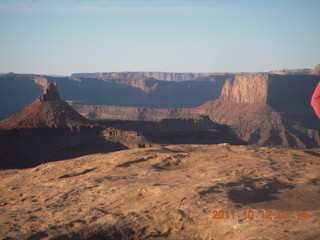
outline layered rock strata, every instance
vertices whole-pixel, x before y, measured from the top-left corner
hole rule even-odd
[[[244,140],[252,144],[307,148],[320,146],[320,128],[318,120],[310,104],[311,97],[314,90],[320,79],[318,75],[285,75],[263,74],[241,74],[232,79],[226,80],[221,92],[221,96],[217,99],[213,101],[209,101],[199,107],[191,108],[167,109],[129,108],[109,106],[89,106],[73,105],[74,108],[82,114],[90,117],[129,120],[146,120],[159,121],[164,118],[171,117],[184,117],[196,115],[208,115],[212,120],[216,122],[230,125],[235,133]]]

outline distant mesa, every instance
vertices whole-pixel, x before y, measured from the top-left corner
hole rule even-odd
[[[226,75],[224,74],[200,73],[198,73],[192,72],[188,73],[166,72],[99,72],[95,73],[74,73],[73,72],[72,77],[91,78],[110,79],[141,78],[152,78],[157,80],[168,81],[180,82],[181,81],[195,80],[202,77],[206,77],[210,75]]]

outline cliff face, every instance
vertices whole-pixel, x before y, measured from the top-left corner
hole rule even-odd
[[[145,92],[148,93],[156,89],[159,83],[154,79],[150,79],[145,76],[137,74],[136,75],[132,75],[127,73],[101,73],[98,77],[98,79],[101,79],[105,81],[112,82],[117,84],[121,84],[131,86],[140,89]]]
[[[315,87],[320,80],[320,76],[310,75],[297,75],[249,74],[237,76],[233,82],[227,81],[224,87],[220,98],[216,100],[208,102],[196,109],[200,109],[214,121],[230,125],[237,136],[253,144],[292,147],[320,147],[320,125],[310,105],[310,100]]]
[[[149,108],[127,107],[114,106],[98,105],[84,105],[72,104],[71,106],[82,115],[88,118],[97,119],[123,120],[127,120],[156,121],[160,121],[163,119],[168,118],[191,117],[195,115],[201,115],[201,113],[194,108],[174,109],[176,108],[170,109],[161,109]]]
[[[144,73],[140,73],[145,76],[154,78],[159,80],[170,81],[178,81],[176,82],[191,80],[195,80],[200,77],[206,77],[210,75],[209,73],[177,73],[159,72],[142,72]]]
[[[181,143],[194,144],[226,143],[235,144],[247,144],[230,133],[226,125],[214,123],[207,117],[202,117],[179,119],[175,119],[158,122],[152,122],[108,121],[91,121],[85,118],[68,105],[65,101],[61,100],[56,83],[50,83],[41,95],[30,105],[6,119],[0,122],[0,169],[5,168],[21,168],[34,166],[43,162],[59,160],[89,154],[101,152],[107,152],[131,148],[148,147],[161,144],[183,144]]]
[[[158,80],[169,81],[176,81],[176,82],[192,80],[196,80],[197,78],[206,77],[213,74],[207,73],[186,73],[164,72],[104,72],[102,73],[73,73],[72,76],[74,77],[91,78],[95,78],[106,77],[113,78],[125,75],[130,77],[131,78],[137,77],[138,76],[142,77],[153,78]],[[223,74],[218,74],[221,75],[225,75]]]
[[[78,103],[84,105],[107,105],[131,107],[154,108],[178,108],[187,107],[189,108],[198,106],[209,100],[215,99],[219,97],[225,80],[228,76],[203,77],[200,81],[190,81],[176,82],[162,81],[138,75],[133,78],[129,74],[115,75],[112,74],[100,76],[101,78],[55,77],[32,75],[25,75],[9,74],[0,76],[0,88],[3,92],[0,96],[0,120],[8,117],[32,103],[37,96],[39,96],[48,82],[55,82],[59,85],[61,97],[67,101]]]
[[[261,74],[217,75],[203,76],[196,81],[171,82],[158,80],[137,74],[133,78],[131,73],[110,73],[99,75],[100,79],[74,77],[70,78],[35,77],[14,75],[0,77],[0,84],[5,87],[10,84],[16,83],[21,92],[8,96],[5,102],[11,97],[11,102],[19,102],[21,97],[27,94],[36,86],[42,90],[41,85],[35,83],[36,81],[45,83],[46,79],[57,81],[61,89],[61,96],[65,99],[82,105],[72,105],[83,115],[90,118],[97,118],[131,120],[144,120],[159,121],[164,118],[176,117],[185,117],[202,114],[209,115],[211,119],[217,122],[230,125],[239,137],[251,143],[257,143],[263,145],[277,145],[299,147],[320,147],[319,132],[319,122],[310,105],[310,100],[313,92],[320,79],[319,75],[294,71],[287,71],[282,74]],[[23,83],[24,88],[20,87],[19,82]]]
[[[220,98],[224,101],[231,101],[241,103],[266,103],[267,98],[268,86],[268,74],[246,74],[244,75],[236,75],[234,80],[227,80],[224,85],[222,89],[221,97]]]
[[[144,120],[159,121],[164,118],[173,117],[184,117],[196,115],[208,115],[212,120],[216,122],[230,125],[238,137],[253,144],[272,146],[299,147],[303,148],[308,147],[320,147],[320,130],[319,121],[315,115],[310,105],[310,100],[313,92],[320,79],[318,75],[297,75],[293,74],[287,75],[263,74],[241,74],[232,79],[226,80],[221,92],[221,96],[217,99],[212,101],[208,101],[199,107],[191,108],[167,109],[131,108],[107,106],[86,106],[74,105],[75,109],[85,116],[100,118],[129,120]]]

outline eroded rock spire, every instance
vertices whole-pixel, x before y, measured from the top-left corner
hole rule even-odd
[[[37,99],[37,101],[43,102],[46,101],[60,101],[60,97],[57,86],[57,83],[49,83],[47,87],[44,91]]]

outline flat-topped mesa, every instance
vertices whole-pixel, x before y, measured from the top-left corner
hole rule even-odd
[[[61,100],[60,97],[57,86],[57,83],[49,83],[47,87],[42,94],[38,97],[36,101],[40,102],[49,101],[59,101]]]
[[[228,79],[222,89],[220,99],[226,101],[231,101],[241,103],[250,103],[248,104],[257,103],[267,103],[268,81],[268,74],[242,74],[240,75],[236,75],[234,80]]]

